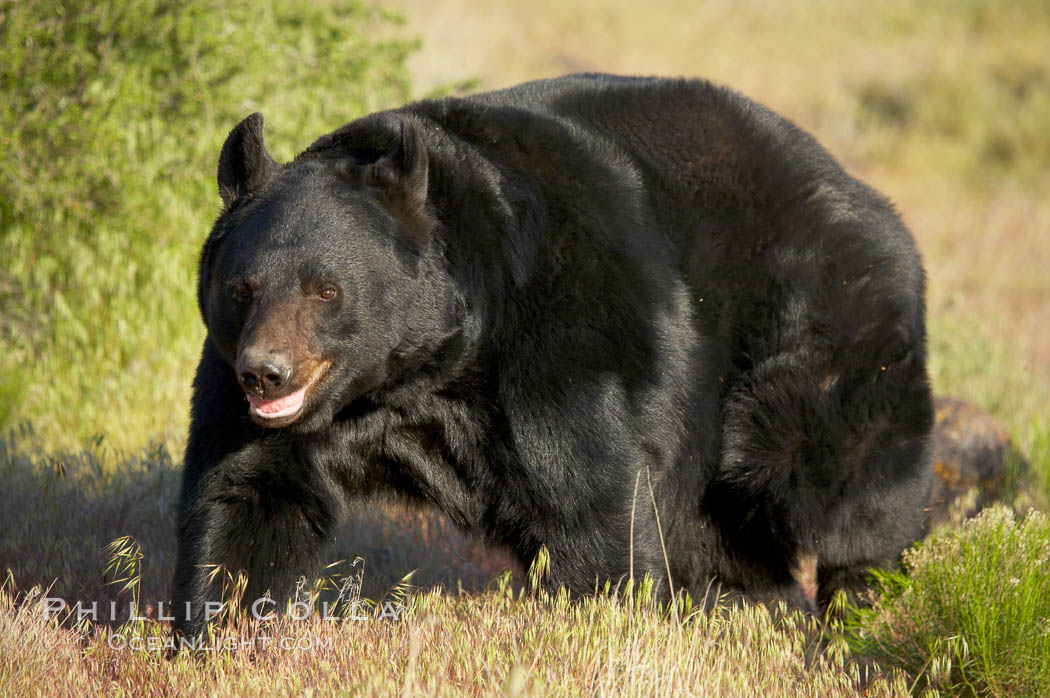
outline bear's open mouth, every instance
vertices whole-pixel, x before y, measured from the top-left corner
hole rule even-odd
[[[315,386],[330,364],[330,362],[320,362],[310,379],[303,387],[289,394],[273,400],[265,400],[257,396],[245,393],[250,405],[251,416],[261,422],[273,422],[279,420],[286,424],[290,423],[303,409],[309,390]]]

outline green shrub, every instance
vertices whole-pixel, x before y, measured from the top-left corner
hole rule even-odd
[[[917,678],[917,687],[927,686],[944,695],[1050,696],[1050,562],[1050,517],[1036,510],[1019,522],[1007,508],[1001,506],[987,510],[958,529],[941,534],[905,554],[905,571],[879,574],[880,596],[872,608],[859,610],[853,619],[852,644],[856,652],[905,669]]]
[[[258,2],[243,0],[69,0],[0,2],[0,228],[0,427],[31,418],[45,442],[56,447],[98,432],[130,448],[153,436],[178,436],[184,429],[191,370],[204,333],[195,306],[195,258],[219,206],[213,171],[225,133],[249,112],[264,111],[274,154],[287,159],[317,136],[354,117],[407,99],[409,86],[403,60],[414,44],[402,40],[370,38],[391,34],[392,17],[367,8],[358,0]]]

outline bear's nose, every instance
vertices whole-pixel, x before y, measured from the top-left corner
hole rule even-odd
[[[246,351],[240,355],[237,364],[237,371],[238,377],[244,389],[257,394],[262,395],[279,390],[290,382],[292,371],[292,363],[284,354],[271,352],[261,353]]]

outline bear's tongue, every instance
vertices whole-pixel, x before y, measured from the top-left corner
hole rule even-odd
[[[286,396],[273,400],[268,401],[252,395],[247,395],[252,411],[259,416],[272,419],[292,415],[301,409],[308,385],[304,387]]]

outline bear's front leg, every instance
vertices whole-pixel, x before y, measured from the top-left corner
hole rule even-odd
[[[268,594],[275,603],[256,606],[261,615],[280,608],[293,595],[298,577],[315,572],[318,556],[343,510],[343,501],[336,484],[295,447],[294,437],[286,433],[263,430],[249,422],[243,396],[209,342],[206,346],[195,384],[194,406],[183,476],[177,526],[177,552],[172,611],[176,648],[199,638],[206,625],[221,607],[223,574],[246,573],[248,583],[242,600],[247,607]]]
[[[289,458],[284,466],[289,472],[258,467],[259,460],[269,465],[275,455],[272,450],[254,447],[226,458],[185,489],[178,523],[178,549],[172,608],[176,638],[196,639],[221,606],[223,574],[244,572],[248,578],[242,604],[247,608],[266,595],[276,603],[256,606],[262,614],[281,607],[293,595],[298,577],[312,574],[316,568],[318,555],[337,519],[338,503],[324,496],[324,489],[313,489],[311,479],[301,477],[303,465]]]

